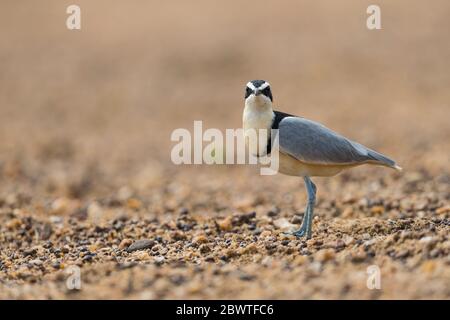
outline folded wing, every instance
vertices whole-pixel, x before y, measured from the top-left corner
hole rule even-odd
[[[387,157],[356,142],[352,141],[316,122],[302,118],[289,116],[284,118],[280,121],[278,126],[279,132],[279,147],[281,152],[288,154],[297,159],[305,163],[326,165],[355,164],[367,162],[374,162],[391,167],[395,167],[395,162]]]

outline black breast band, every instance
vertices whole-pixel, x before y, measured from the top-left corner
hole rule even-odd
[[[278,129],[279,127],[279,123],[286,117],[294,117],[296,116],[287,113],[276,111],[274,111],[275,116],[273,121],[271,129]],[[272,142],[272,138],[273,138],[270,133],[268,140],[267,147],[267,155],[271,153]]]

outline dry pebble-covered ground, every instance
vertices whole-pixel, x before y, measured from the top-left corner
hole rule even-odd
[[[39,7],[13,1],[0,3],[0,259],[0,299],[76,299],[89,298],[166,299],[175,298],[222,299],[233,298],[317,299],[450,299],[450,128],[448,118],[450,110],[450,57],[448,2],[444,0],[425,5],[422,1],[381,1],[383,30],[371,32],[365,26],[366,8],[372,2],[356,0],[335,4],[312,1],[282,0],[260,6],[230,0],[220,4],[205,0],[174,4],[81,1],[83,30],[74,33],[65,29],[65,6],[52,2]],[[300,226],[307,195],[301,179],[283,176],[260,176],[257,168],[241,166],[174,166],[170,160],[170,134],[174,128],[192,128],[194,120],[204,119],[204,128],[240,128],[244,85],[255,77],[270,80],[276,105],[285,111],[310,118],[394,158],[405,169],[401,174],[385,168],[361,167],[329,179],[316,179],[318,198],[311,240],[297,239],[282,233]],[[381,289],[369,290],[367,268],[375,265],[380,269]],[[80,268],[81,290],[69,290],[67,284],[76,265]],[[264,31],[263,42],[254,32]]]
[[[252,179],[248,177],[230,182],[220,173],[196,176],[199,190],[190,190],[183,182],[169,184],[167,189],[145,196],[135,195],[131,189],[124,187],[110,197],[97,199],[87,204],[64,197],[37,206],[24,194],[14,194],[1,201],[0,241],[2,248],[0,258],[1,298],[287,298],[448,298],[450,291],[450,243],[449,234],[450,216],[448,175],[433,181],[419,173],[402,176],[386,173],[379,179],[341,176],[335,184],[319,184],[320,198],[314,225],[314,237],[310,240],[299,240],[281,232],[298,226],[302,219],[303,188],[297,180],[285,187],[293,191],[271,197],[272,189],[255,188],[255,196],[239,197]],[[65,285],[69,275],[64,271],[74,264],[81,267],[82,290],[70,292]],[[367,268],[375,264],[381,269],[381,290],[369,290],[366,286]],[[332,199],[333,189],[341,186],[336,199]],[[414,197],[416,190],[421,190],[420,196]],[[217,185],[213,179],[223,181]]]

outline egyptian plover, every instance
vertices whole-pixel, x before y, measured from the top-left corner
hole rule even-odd
[[[379,165],[402,171],[396,162],[387,157],[356,142],[350,140],[318,123],[304,118],[273,110],[273,98],[269,82],[262,80],[254,80],[247,83],[245,94],[245,106],[243,114],[243,126],[245,135],[251,130],[258,130],[263,129],[269,132],[266,145],[258,145],[258,157],[261,150],[266,150],[266,155],[271,153],[272,142],[274,137],[270,137],[271,129],[278,129],[278,137],[279,167],[278,172],[288,175],[303,177],[307,192],[308,200],[303,221],[299,230],[289,233],[299,237],[311,238],[312,223],[316,196],[316,187],[310,178],[314,176],[331,176],[335,175],[343,170],[364,164]]]

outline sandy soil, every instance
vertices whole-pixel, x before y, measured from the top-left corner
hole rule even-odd
[[[219,4],[204,0],[188,3],[85,1],[77,1],[82,9],[82,31],[68,31],[65,27],[65,5],[51,1],[39,7],[31,1],[3,1],[0,5],[0,291],[0,299],[165,298],[385,299],[389,298],[450,299],[450,174],[449,167],[450,57],[448,1],[381,1],[383,30],[367,31],[365,24],[367,1],[343,1],[338,5],[323,1],[278,1],[258,6],[234,1]],[[259,175],[257,168],[245,166],[174,166],[170,160],[170,133],[176,128],[192,128],[194,120],[204,120],[204,127],[240,128],[245,82],[256,77],[271,81],[276,105],[282,110],[310,118],[396,159],[404,169],[403,174],[385,168],[361,167],[329,179],[314,179],[318,187],[318,201],[311,240],[298,240],[281,232],[301,225],[306,196],[301,178]],[[381,290],[367,288],[367,267],[380,268]],[[81,269],[81,290],[69,290],[66,284],[75,265]]]

